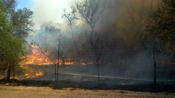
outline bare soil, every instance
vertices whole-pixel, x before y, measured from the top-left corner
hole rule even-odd
[[[0,98],[175,98],[175,93],[167,93],[163,92],[159,93],[141,92],[130,91],[124,90],[92,90],[82,89],[70,88],[58,89],[54,89],[47,87],[35,87],[17,86],[7,86],[1,85],[0,88]]]

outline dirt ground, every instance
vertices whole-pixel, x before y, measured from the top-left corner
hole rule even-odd
[[[15,86],[0,86],[0,98],[175,98],[175,93],[158,93],[140,92],[129,91],[119,90],[90,90],[78,89],[68,88],[64,89],[56,90],[46,87],[33,87]]]

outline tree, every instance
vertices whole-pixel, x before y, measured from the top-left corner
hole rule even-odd
[[[164,46],[169,50],[173,49],[175,40],[175,32],[174,34],[175,30],[174,28],[175,22],[175,11],[174,13],[175,9],[175,1],[173,0],[162,0],[162,2],[159,8],[156,12],[154,12],[152,16],[151,16],[149,28],[150,32],[152,32],[156,37],[159,42],[159,40],[163,41]],[[173,51],[172,52],[173,54]]]
[[[15,36],[25,39],[23,38],[27,37],[28,33],[32,31],[32,29],[31,29],[33,25],[31,18],[33,14],[33,12],[26,8],[20,9],[15,9],[16,5],[16,0],[2,0],[3,5],[3,9],[5,13],[5,15],[8,19],[11,24],[11,27],[9,31],[11,33]]]
[[[8,69],[8,73],[6,73],[6,77],[5,75],[6,80],[10,80],[11,75],[11,71],[12,73],[14,69],[18,66],[20,61],[20,57],[22,56],[23,50],[23,45],[22,40],[19,39],[10,35],[9,33],[5,33],[1,32],[0,43],[1,43],[0,50],[1,54],[0,55],[1,62],[0,66],[1,66],[0,70],[2,71],[6,70],[7,71]]]
[[[150,18],[149,24],[148,25],[148,29],[150,33],[152,39],[153,45],[153,52],[154,70],[154,83],[156,86],[157,82],[157,65],[155,56],[157,51],[161,48],[161,52],[163,52],[163,51],[167,53],[173,54],[174,57],[175,53],[174,49],[175,35],[175,28],[174,30],[175,22],[175,1],[173,0],[161,0],[161,5],[160,5],[158,10],[154,12]]]
[[[93,55],[94,55],[95,61],[96,67],[97,65],[98,82],[100,79],[100,61],[102,56],[102,52],[103,48],[102,50],[103,43],[102,40],[104,39],[100,39],[100,38],[97,34],[97,30],[96,32],[95,28],[99,20],[101,15],[104,10],[100,5],[98,2],[98,0],[85,0],[77,2],[75,8],[78,13],[81,17],[82,20],[85,21],[90,28],[89,35],[88,33],[89,37],[88,40],[89,46]],[[100,14],[100,15],[98,14],[99,12]]]
[[[27,36],[21,36],[24,35],[22,34],[27,35],[28,32],[30,27],[31,22],[30,17],[31,19],[32,12],[26,9],[20,10],[15,11],[15,0],[1,0],[0,3],[0,41],[0,68],[1,74],[5,69],[6,76],[5,74],[5,79],[9,81],[11,77],[12,71],[14,75],[14,72],[15,68],[19,66],[20,57],[22,56],[24,47],[23,45],[24,43],[24,38]]]
[[[76,15],[76,9],[74,8],[72,8],[72,11],[68,13],[68,12],[65,11],[63,15],[63,17],[65,17],[67,19],[68,25],[70,28],[70,30],[72,34],[72,38],[74,46],[74,48],[78,55],[77,56],[75,55],[74,59],[77,58],[79,59],[77,59],[78,63],[80,63],[80,59],[79,55],[80,57],[79,52],[79,47],[78,42],[79,41],[75,40],[75,33],[73,29],[73,25],[74,21],[78,19]]]
[[[32,17],[33,12],[26,8],[23,9],[20,9],[16,11],[12,14],[12,34],[21,38],[23,38],[27,37],[28,33],[33,30],[31,29],[33,24],[32,23],[31,17]]]
[[[8,73],[6,77],[5,76],[6,80],[10,80],[11,70],[17,66],[20,60],[20,57],[23,51],[23,47],[22,40],[21,40],[18,38],[13,36],[8,32],[10,28],[10,24],[8,20],[5,17],[5,11],[4,13],[2,9],[0,9],[0,28],[1,26],[0,35],[1,35],[0,38],[0,63],[1,61],[0,65],[0,69],[1,73],[5,70],[8,70]]]

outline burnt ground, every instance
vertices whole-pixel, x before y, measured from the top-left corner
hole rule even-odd
[[[171,84],[171,85],[160,84],[155,86],[156,85],[148,84],[133,84],[117,85],[113,85],[102,83],[95,81],[74,82],[72,81],[45,81],[29,80],[12,80],[8,82],[3,80],[0,80],[0,85],[13,86],[17,86],[34,87],[48,87],[54,89],[58,89],[73,88],[93,90],[127,90],[131,91],[148,92],[175,92],[175,85]]]

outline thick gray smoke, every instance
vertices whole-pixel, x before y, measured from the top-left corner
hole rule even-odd
[[[49,55],[52,59],[56,59],[56,54],[60,44],[60,49],[63,55],[68,58],[71,58],[75,56],[79,57],[82,59],[92,60],[92,56],[96,56],[101,63],[100,67],[100,71],[101,75],[107,75],[127,77],[138,78],[143,79],[143,77],[147,79],[151,79],[153,74],[152,65],[152,55],[150,52],[151,50],[143,47],[143,44],[141,40],[143,34],[147,32],[144,31],[144,20],[150,10],[150,5],[149,0],[143,2],[140,0],[97,0],[100,11],[97,12],[98,20],[95,27],[95,32],[97,33],[97,37],[96,44],[93,48],[98,48],[97,51],[90,52],[88,51],[94,50],[90,46],[91,44],[89,40],[89,35],[90,29],[87,23],[82,19],[78,21],[74,21],[71,32],[71,27],[68,24],[66,19],[62,17],[63,22],[58,24],[57,19],[52,20],[48,23],[43,22],[42,24],[36,32],[36,34],[29,36],[27,40],[29,43],[34,42],[39,44],[43,50],[48,51]],[[90,72],[95,70],[86,68],[88,69],[84,72]],[[78,19],[80,19],[81,15],[78,15]],[[79,72],[81,70],[77,69],[75,71]],[[72,3],[76,3],[73,0]],[[100,51],[102,53],[97,53]]]

